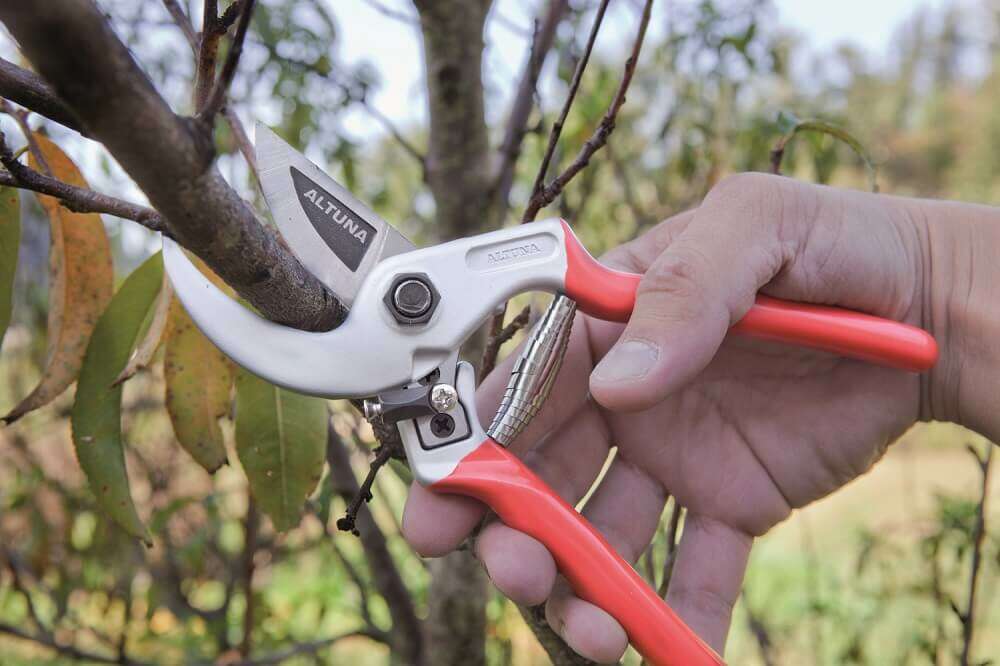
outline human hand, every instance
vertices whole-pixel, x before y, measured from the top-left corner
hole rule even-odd
[[[730,177],[714,188],[698,209],[671,218],[643,236],[612,251],[604,260],[610,266],[643,274],[632,318],[626,327],[578,316],[562,371],[544,409],[511,448],[571,504],[579,501],[594,483],[613,445],[619,452],[582,512],[627,560],[634,562],[651,540],[669,492],[688,512],[667,599],[678,614],[721,654],[753,540],[799,508],[832,492],[871,467],[895,438],[927,412],[928,378],[821,353],[725,335],[747,311],[758,291],[789,300],[840,306],[922,326],[933,309],[928,285],[925,223],[904,200],[815,186],[757,173]],[[532,605],[545,602],[548,622],[578,653],[597,661],[617,661],[628,642],[617,622],[599,608],[577,598],[557,578],[554,561],[541,543],[492,519],[479,534],[475,550],[496,586],[516,603]],[[470,499],[443,496],[414,485],[404,514],[403,532],[419,554],[442,555],[463,541],[482,517],[485,508]],[[481,416],[491,416],[502,394],[509,368],[503,365],[484,382],[478,397]]]

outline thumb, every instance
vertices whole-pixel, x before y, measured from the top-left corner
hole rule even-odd
[[[715,355],[727,332],[751,307],[757,290],[777,274],[783,263],[781,245],[777,238],[781,187],[776,187],[771,177],[755,174],[744,174],[726,179],[712,190],[687,226],[651,264],[639,284],[632,316],[619,339],[591,374],[590,385],[593,397],[607,408],[626,411],[640,410],[656,404],[700,373]]]

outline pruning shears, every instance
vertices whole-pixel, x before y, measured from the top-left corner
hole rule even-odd
[[[506,524],[543,542],[577,595],[609,612],[623,626],[633,646],[649,661],[660,666],[698,666],[723,663],[722,658],[697,637],[594,527],[506,448],[538,412],[551,388],[565,352],[576,309],[602,320],[625,322],[630,317],[640,276],[612,270],[596,262],[562,220],[540,221],[420,249],[269,129],[257,124],[256,147],[262,190],[282,235],[301,262],[351,308],[342,326],[325,333],[304,332],[265,320],[225,295],[198,270],[174,241],[164,238],[164,261],[177,295],[201,331],[235,362],[264,379],[298,392],[331,398],[364,398],[365,417],[397,424],[415,479],[434,491],[469,496],[486,503]],[[736,333],[823,350],[914,373],[930,368],[937,359],[937,344],[925,330],[856,312],[758,297],[755,306],[731,329]],[[557,294],[550,307],[533,330],[513,368],[501,406],[487,429],[477,418],[474,398],[476,383],[472,365],[458,360],[458,348],[499,304],[518,293],[537,290]]]

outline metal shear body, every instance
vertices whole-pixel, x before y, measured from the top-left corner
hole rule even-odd
[[[601,265],[584,249],[565,221],[547,220],[371,260],[351,254],[352,274],[341,281],[358,285],[347,320],[333,332],[308,333],[266,321],[221,292],[193,266],[177,243],[164,238],[164,263],[179,298],[201,330],[238,364],[271,382],[299,392],[331,398],[366,398],[366,416],[396,421],[416,480],[435,491],[469,496],[484,502],[507,524],[545,543],[576,593],[614,616],[625,629],[633,646],[650,662],[661,666],[721,665],[723,659],[697,637],[604,538],[576,511],[506,449],[542,406],[562,361],[576,309],[604,320],[628,321],[641,276],[615,271]],[[937,346],[930,334],[906,324],[834,308],[791,303],[761,296],[732,332],[820,349],[909,371],[927,370],[937,359]],[[551,306],[530,335],[514,365],[506,393],[490,427],[482,428],[475,411],[475,372],[469,364],[457,361],[458,348],[499,304],[517,293],[540,290],[557,294]],[[361,206],[299,155],[288,153],[265,134],[269,150],[282,156],[270,170],[296,186],[306,178],[298,198],[303,208],[322,195],[352,209]],[[308,266],[324,259],[322,239],[335,238],[333,229],[316,236],[283,189],[280,208],[298,217],[278,219],[295,251]],[[369,223],[373,235],[380,231],[378,218],[366,208],[357,213],[357,228]],[[409,242],[386,234],[379,242],[402,247]],[[372,268],[362,277],[352,272],[367,262]],[[267,195],[269,172],[264,170],[264,188]],[[319,225],[314,210],[309,224]]]

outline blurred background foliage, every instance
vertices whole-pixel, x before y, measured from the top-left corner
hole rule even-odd
[[[398,662],[383,633],[392,629],[389,608],[373,585],[374,572],[357,537],[335,529],[352,489],[326,470],[298,526],[280,535],[265,516],[248,542],[246,480],[232,451],[233,423],[221,419],[231,463],[210,476],[176,445],[163,405],[163,371],[159,364],[125,384],[124,423],[133,496],[154,537],[149,549],[124,534],[97,509],[71,450],[68,422],[70,395],[0,431],[0,626],[39,630],[56,641],[114,661],[122,644],[133,658],[160,663],[236,662],[248,629],[254,636],[253,654],[300,664],[382,664]],[[788,117],[818,118],[849,130],[874,157],[881,192],[1000,204],[1000,5],[988,0],[919,11],[886,36],[893,57],[879,60],[848,46],[819,54],[781,26],[781,18],[765,1],[681,0],[658,6],[639,70],[609,146],[549,210],[568,219],[595,254],[631,237],[673,213],[694,205],[727,172],[770,169],[772,147],[788,129]],[[955,426],[928,423],[909,432],[873,471],[836,496],[798,513],[760,541],[752,560],[744,596],[737,607],[727,657],[734,664],[985,664],[1000,654],[998,483],[983,497],[984,454],[991,444]],[[361,145],[340,122],[346,108],[369,107],[371,123],[382,123],[368,98],[381,76],[371,65],[343,66],[334,47],[350,13],[324,0],[260,0],[233,94],[239,114],[267,122],[420,244],[436,240],[433,205],[417,163],[390,135]],[[24,218],[14,320],[0,356],[0,405],[7,409],[35,383],[45,359],[47,225],[33,195],[23,195]],[[180,111],[190,107],[191,58],[188,46],[159,2],[101,2],[153,80]],[[552,89],[533,119],[512,192],[511,224],[524,203],[592,16],[593,3],[576,0],[557,37]],[[418,612],[426,612],[428,572],[398,534],[408,473],[394,464],[376,480],[371,510]],[[803,132],[789,143],[782,167],[790,176],[848,187],[867,188],[866,167],[851,148],[827,135]],[[556,159],[570,160],[599,120],[620,78],[621,60],[598,52],[587,72]],[[488,607],[487,655],[490,664],[546,664],[545,655],[512,606],[494,593]],[[139,196],[113,162],[75,135],[51,125],[49,133],[103,190]],[[129,223],[106,218],[119,276],[138,265],[158,241]],[[371,432],[350,409],[336,406],[334,424],[358,476],[364,473],[373,443]],[[267,216],[233,136],[221,125],[218,138],[223,174]],[[0,633],[0,659],[4,664],[65,663],[73,657]],[[670,568],[672,506],[667,506],[663,530],[638,567],[656,584]],[[401,127],[400,132],[414,146],[426,145],[424,127]],[[973,568],[977,593],[971,649],[967,631]],[[248,602],[256,607],[249,627],[244,624]],[[249,565],[254,573],[251,587],[242,577]]]

